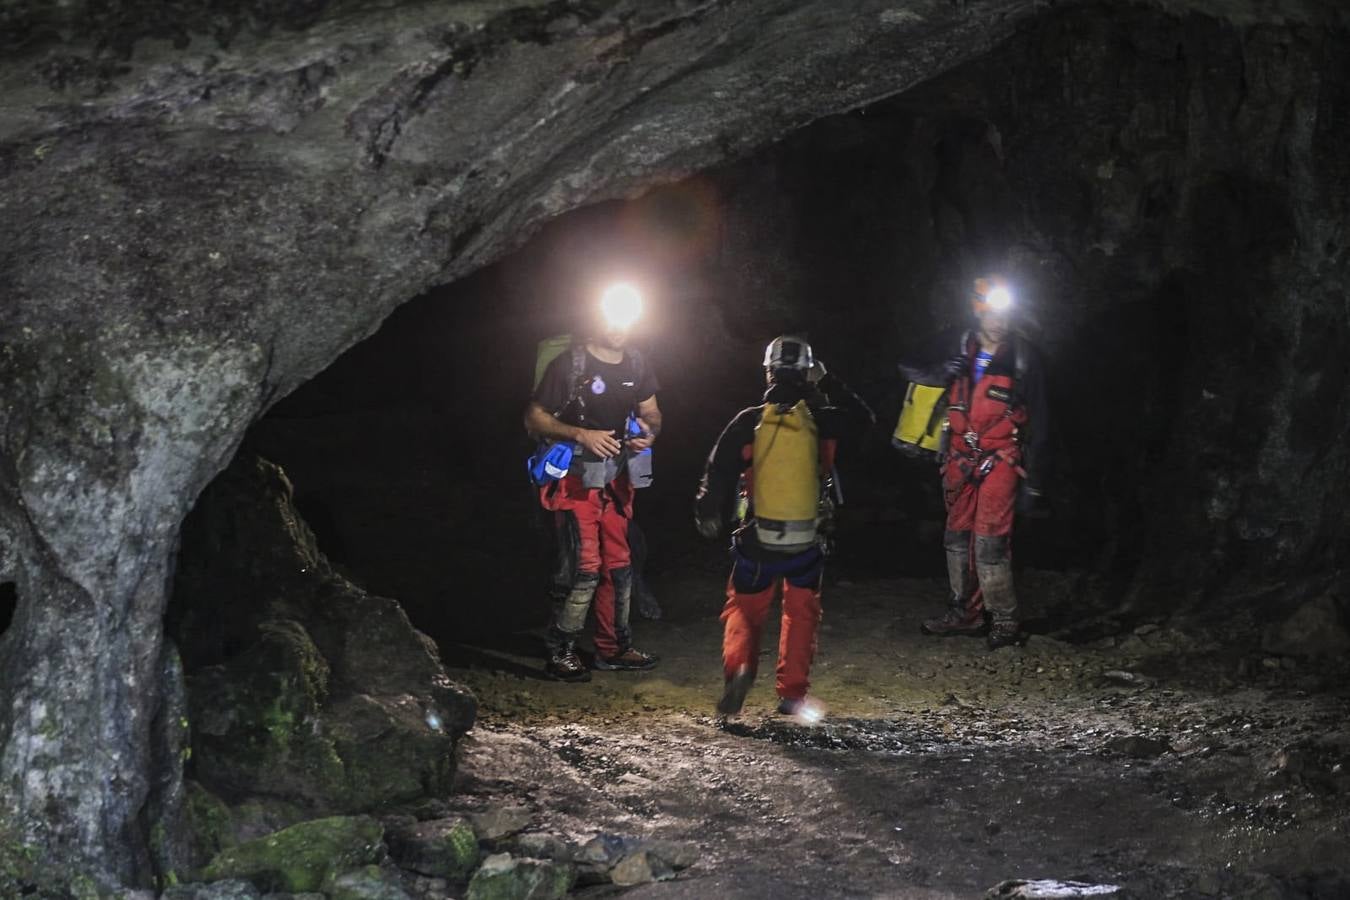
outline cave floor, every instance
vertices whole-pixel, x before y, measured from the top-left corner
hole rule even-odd
[[[941,609],[942,584],[924,578],[829,585],[812,692],[829,710],[824,722],[811,728],[773,714],[772,678],[760,677],[740,718],[721,724],[711,711],[719,693],[720,584],[713,568],[656,584],[672,613],[666,621],[636,623],[638,645],[663,657],[652,673],[597,673],[590,684],[570,685],[540,679],[533,634],[444,648],[453,676],[472,686],[482,704],[479,724],[464,744],[459,786],[471,802],[519,800],[535,809],[538,828],[582,840],[599,831],[678,840],[698,846],[701,861],[677,879],[629,889],[632,897],[973,897],[1008,879],[1063,879],[1123,886],[1131,897],[1350,897],[1350,696],[1343,666],[1310,665],[1240,654],[1165,627],[1078,646],[1035,635],[1025,647],[988,652],[980,640],[924,638],[916,623]],[[763,669],[771,670],[777,635],[767,633]]]

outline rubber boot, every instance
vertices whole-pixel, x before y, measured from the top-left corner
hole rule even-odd
[[[576,651],[576,643],[574,639],[562,636],[560,632],[550,632],[550,655],[546,665],[545,673],[554,679],[569,682],[587,682],[591,680],[591,672],[582,661]]]
[[[949,583],[951,592],[949,606],[942,616],[924,621],[920,627],[923,634],[935,636],[978,636],[985,631],[984,609],[971,566],[970,532],[948,532],[945,540]]]
[[[991,615],[992,623],[987,639],[988,645],[991,650],[1020,643],[1021,638],[1017,616],[1017,603],[1013,580],[1011,561],[1006,552],[1006,537],[998,547],[999,540],[980,537],[977,541],[977,571],[982,595]]]
[[[722,716],[733,716],[739,714],[743,707],[746,696],[755,678],[755,673],[747,666],[740,666],[732,677],[726,679],[724,693],[716,707],[718,713]]]

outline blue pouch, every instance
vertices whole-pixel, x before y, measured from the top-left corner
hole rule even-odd
[[[574,445],[564,442],[549,444],[541,444],[539,448],[527,461],[527,472],[532,482],[537,486],[543,486],[565,477],[570,469],[574,453]]]

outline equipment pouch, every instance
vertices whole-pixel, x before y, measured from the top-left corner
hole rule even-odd
[[[572,444],[564,442],[550,444],[542,442],[538,449],[527,461],[527,472],[532,482],[537,486],[543,486],[565,477],[569,472],[575,450]]]

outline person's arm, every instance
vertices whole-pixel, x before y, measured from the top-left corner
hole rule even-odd
[[[946,387],[971,364],[960,345],[962,332],[958,330],[947,330],[940,334],[915,353],[908,356],[897,365],[900,375],[907,381],[921,385],[935,387]]]
[[[747,465],[742,449],[754,440],[754,430],[760,410],[757,406],[744,411],[731,421],[718,439],[707,461],[704,474],[695,498],[695,524],[700,534],[712,540],[721,534],[725,525],[732,517],[739,478]]]
[[[598,458],[607,459],[619,455],[621,448],[620,443],[610,432],[583,428],[566,424],[547,411],[536,401],[532,400],[527,407],[524,417],[525,429],[531,434],[547,440],[576,442]]]
[[[632,438],[629,442],[629,448],[634,452],[641,452],[651,447],[655,442],[656,438],[661,432],[663,424],[663,418],[655,394],[638,404],[637,411],[638,426],[642,429],[644,436]]]

